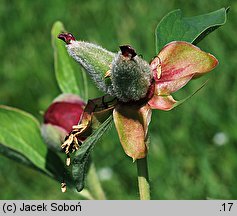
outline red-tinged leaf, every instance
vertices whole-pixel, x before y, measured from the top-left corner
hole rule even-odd
[[[176,91],[182,87],[193,77],[197,77],[209,72],[217,66],[218,60],[212,55],[203,51],[197,47],[189,43],[182,41],[174,41],[165,46],[158,55],[159,61],[155,60],[158,58],[155,58],[151,64],[151,68],[154,74],[158,67],[162,68],[161,69],[161,76],[155,79],[156,81],[156,85],[160,88],[159,92],[163,94],[168,94]],[[154,66],[157,62],[157,67]]]
[[[143,158],[146,156],[147,152],[146,140],[147,136],[147,131],[151,116],[151,111],[148,105],[143,107],[132,105],[134,106],[123,105],[125,104],[119,104],[114,110],[113,114],[115,125],[119,135],[120,141],[125,152],[128,156],[132,157],[134,161],[137,159]]]
[[[154,95],[149,101],[148,103],[151,109],[156,109],[168,111],[172,109],[175,105],[177,101],[173,99],[174,98],[170,95],[168,96],[164,96]]]

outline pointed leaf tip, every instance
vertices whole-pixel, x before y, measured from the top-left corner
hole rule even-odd
[[[165,16],[160,22],[157,27],[155,32],[156,36],[156,51],[158,52],[167,44],[172,41],[177,41],[177,40],[190,42],[191,43],[196,44],[199,42],[210,33],[221,26],[225,24],[226,20],[226,15],[229,9],[230,8],[221,8],[221,9],[205,14],[197,16],[189,17],[183,17],[182,12],[180,9],[172,11]]]

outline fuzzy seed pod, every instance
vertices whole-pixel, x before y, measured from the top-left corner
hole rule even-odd
[[[111,89],[111,81],[109,77],[106,77],[106,72],[110,71],[110,66],[115,56],[115,53],[110,52],[98,45],[91,43],[81,41],[77,41],[72,34],[68,33],[63,33],[58,36],[59,39],[61,39],[67,44],[66,47],[69,54],[71,56],[83,67],[93,80],[99,89],[106,93],[110,93]]]
[[[113,90],[112,94],[116,96],[120,101],[125,102],[132,101],[136,101],[146,96],[149,87],[152,79],[152,75],[149,64],[140,57],[136,55],[135,51],[132,47],[128,46],[121,46],[120,49],[121,49],[113,60],[111,72],[111,78]]]
[[[81,41],[77,41],[73,35],[69,33],[63,33],[58,36],[58,38],[64,41],[67,45],[66,45],[68,52],[75,60],[81,64],[88,73],[99,89],[108,94],[116,97],[123,102],[136,101],[146,96],[148,90],[151,83],[152,77],[152,73],[149,65],[146,61],[139,57],[137,55],[135,51],[130,45],[120,46],[121,51],[119,51],[117,55],[114,53],[110,52],[95,44]]]

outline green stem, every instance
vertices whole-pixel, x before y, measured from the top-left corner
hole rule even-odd
[[[92,162],[90,166],[90,168],[87,177],[87,182],[89,190],[94,198],[98,200],[105,200],[106,198],[105,194],[102,187],[100,183],[100,181],[98,177],[94,163]]]
[[[140,200],[150,200],[150,191],[149,178],[148,174],[147,157],[141,159],[137,159],[137,165],[138,183],[140,197]]]

